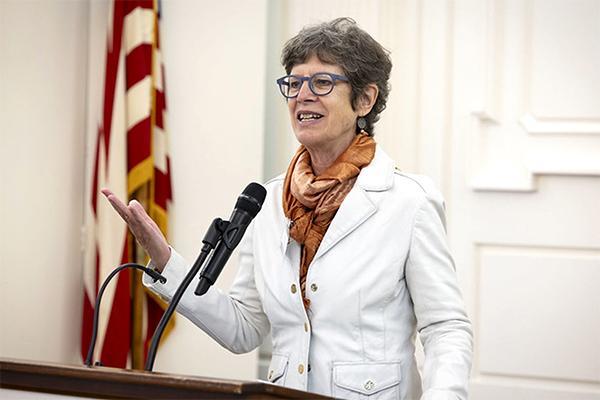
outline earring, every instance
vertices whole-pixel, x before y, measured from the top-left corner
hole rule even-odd
[[[357,121],[357,125],[360,130],[361,133],[366,133],[364,129],[366,128],[367,124],[366,119],[363,117],[359,117]]]

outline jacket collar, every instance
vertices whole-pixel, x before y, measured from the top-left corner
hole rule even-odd
[[[394,168],[394,162],[377,144],[374,157],[370,164],[362,169],[355,184],[366,191],[385,191],[391,188],[393,184]]]
[[[317,251],[313,260],[314,261],[324,254],[345,237],[366,221],[377,211],[378,201],[368,192],[380,192],[389,190],[393,184],[394,164],[391,158],[377,145],[374,158],[369,165],[362,169],[353,188],[345,198],[330,225]]]

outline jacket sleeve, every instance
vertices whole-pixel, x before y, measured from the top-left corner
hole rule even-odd
[[[197,280],[193,280],[185,292],[176,310],[199,327],[225,348],[235,353],[243,353],[251,351],[260,345],[270,329],[269,321],[263,310],[261,301],[255,284],[252,251],[252,234],[254,223],[249,228],[240,245],[239,270],[228,295],[213,286],[201,297],[196,296],[194,292]],[[171,256],[164,269],[162,275],[168,279],[164,285],[159,282],[154,283],[152,279],[144,276],[144,284],[166,300],[170,300],[187,273],[191,265],[182,258],[173,248]]]
[[[414,309],[417,320],[417,327],[424,349],[425,357],[423,369],[423,393],[422,400],[450,400],[467,399],[468,384],[472,357],[472,335],[471,324],[466,314],[457,281],[454,264],[446,242],[444,206],[442,197],[435,191],[426,195],[416,212],[406,269],[407,284],[414,304]]]

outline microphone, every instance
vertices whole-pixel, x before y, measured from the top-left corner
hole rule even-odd
[[[253,182],[249,184],[238,198],[228,223],[222,233],[222,238],[213,253],[210,259],[203,269],[200,274],[200,280],[195,291],[196,295],[201,296],[207,292],[210,286],[214,284],[232,253],[241,240],[249,224],[258,213],[261,208],[266,196],[266,190],[262,185]]]

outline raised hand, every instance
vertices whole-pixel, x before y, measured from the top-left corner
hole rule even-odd
[[[170,257],[170,248],[166,239],[156,224],[146,212],[142,205],[138,201],[133,200],[127,205],[120,200],[108,188],[104,188],[100,191],[108,200],[112,206],[127,224],[129,228],[138,242],[147,252],[156,268],[161,272]]]

